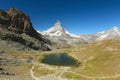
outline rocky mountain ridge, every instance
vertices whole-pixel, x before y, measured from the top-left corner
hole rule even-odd
[[[1,40],[12,41],[13,43],[15,42],[20,44],[27,48],[38,50],[50,50],[50,47],[49,47],[51,44],[51,42],[43,36],[36,31],[33,27],[31,22],[29,16],[28,16],[19,10],[15,8],[10,8],[8,11],[0,10],[0,38]]]

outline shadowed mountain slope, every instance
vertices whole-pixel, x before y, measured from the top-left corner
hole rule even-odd
[[[34,29],[30,20],[29,16],[25,14],[19,10],[15,8],[10,8],[8,11],[0,10],[0,39],[3,40],[12,41],[13,43],[16,42],[21,44],[28,48],[31,48],[37,50],[50,50],[50,48],[51,42],[43,36],[41,34],[37,33],[35,29]]]

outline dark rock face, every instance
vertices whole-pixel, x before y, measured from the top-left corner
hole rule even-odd
[[[45,37],[38,33],[36,31],[33,27],[31,22],[29,16],[28,16],[22,12],[15,8],[12,8],[7,11],[1,10],[0,11],[0,39],[5,40],[10,40],[14,42],[17,42],[21,44],[26,46],[27,47],[37,50],[50,50],[49,46],[51,45],[51,42],[45,38]]]

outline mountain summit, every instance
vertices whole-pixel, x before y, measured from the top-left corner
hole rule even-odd
[[[52,28],[51,26],[51,28],[47,30],[42,33],[44,36],[47,36],[45,37],[51,40],[54,40],[56,42],[63,43],[71,45],[79,45],[85,43],[85,41],[78,36],[70,33],[65,29],[63,27],[60,21],[58,19]],[[38,30],[38,32],[39,32],[39,31]]]
[[[42,33],[45,35],[56,36],[68,36],[78,38],[80,37],[74,34],[72,34],[65,29],[64,28],[59,20],[57,20],[53,27],[52,27]]]
[[[53,25],[53,29],[52,27],[49,31],[51,30],[52,31],[58,31],[65,32],[64,28],[62,26],[61,22],[58,20],[57,20],[54,26]]]
[[[57,20],[53,27],[49,28],[48,30],[44,31],[44,33],[52,36],[60,36],[65,34],[65,30],[62,26],[61,22],[58,20]]]

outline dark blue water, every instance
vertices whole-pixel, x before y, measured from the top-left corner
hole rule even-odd
[[[77,65],[78,64],[77,60],[76,60],[72,57],[68,55],[65,53],[62,53],[58,54],[50,54],[45,56],[45,58],[40,62],[53,65]]]

